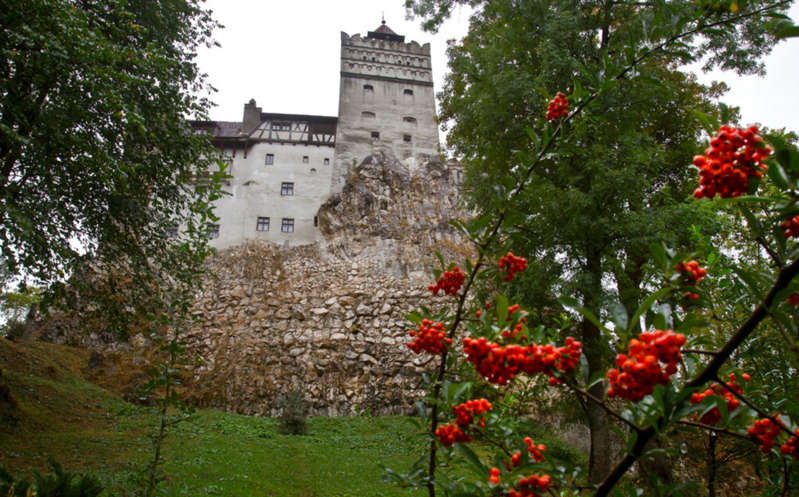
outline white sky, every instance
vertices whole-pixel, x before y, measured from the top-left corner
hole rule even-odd
[[[365,34],[380,25],[381,14],[385,13],[387,25],[407,40],[431,44],[435,90],[440,91],[446,69],[446,40],[463,36],[468,28],[469,9],[457,10],[436,35],[421,31],[418,20],[406,21],[403,0],[294,0],[289,2],[273,0],[207,0],[206,4],[225,27],[217,32],[216,38],[223,47],[201,51],[199,65],[218,92],[211,97],[218,105],[210,112],[213,120],[241,121],[244,103],[253,97],[264,112],[291,113],[336,116],[338,111],[338,94],[340,63],[340,32]],[[723,79],[733,88],[722,100],[731,105],[740,106],[744,124],[760,123],[773,128],[785,127],[799,131],[799,37],[781,42],[767,59],[767,77],[739,77],[729,72],[700,75],[701,80]],[[792,19],[799,19],[799,6],[794,5],[791,11]]]

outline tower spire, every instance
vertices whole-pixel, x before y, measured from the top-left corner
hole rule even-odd
[[[384,25],[386,24],[384,12],[383,10],[381,17],[381,24]]]

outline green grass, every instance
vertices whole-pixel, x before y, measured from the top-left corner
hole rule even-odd
[[[382,465],[405,471],[423,452],[422,442],[406,417],[311,418],[307,435],[281,435],[274,419],[239,415],[211,409],[199,409],[189,418],[172,428],[165,444],[163,469],[166,475],[161,494],[169,496],[314,497],[407,496],[424,495],[422,491],[412,491],[381,482]],[[0,341],[0,368],[18,406],[12,413],[16,421],[0,421],[0,462],[18,477],[30,477],[29,470],[48,471],[47,458],[52,457],[70,471],[94,473],[109,489],[103,495],[137,495],[141,485],[135,482],[152,454],[151,436],[155,431],[157,418],[153,409],[134,405],[82,379],[81,372],[84,357],[73,349],[38,344],[34,347]]]

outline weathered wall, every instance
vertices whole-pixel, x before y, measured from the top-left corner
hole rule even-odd
[[[409,411],[418,393],[419,373],[430,356],[415,356],[406,346],[410,325],[402,316],[422,304],[434,306],[444,301],[442,297],[433,299],[426,287],[433,281],[428,269],[434,262],[433,249],[461,258],[467,253],[447,221],[457,214],[457,186],[453,181],[453,169],[441,163],[429,163],[414,173],[392,156],[369,156],[348,178],[342,192],[331,198],[318,212],[324,242],[301,247],[287,248],[266,244],[249,244],[222,252],[210,263],[216,278],[208,282],[198,299],[194,312],[200,319],[186,334],[190,352],[204,362],[194,371],[193,402],[253,414],[277,414],[276,401],[294,387],[303,391],[315,414],[348,415],[365,408],[374,413],[396,413]]]

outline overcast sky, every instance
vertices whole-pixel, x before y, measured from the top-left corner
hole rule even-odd
[[[210,112],[213,120],[241,121],[243,104],[252,98],[267,112],[337,116],[340,61],[340,32],[365,34],[379,26],[383,13],[390,28],[410,40],[431,44],[435,90],[440,91],[446,69],[446,40],[463,36],[468,28],[468,9],[457,10],[436,35],[421,31],[418,20],[406,21],[403,0],[293,0],[288,2],[272,0],[208,0],[206,4],[225,27],[217,32],[216,38],[222,46],[200,52],[199,65],[218,92],[211,97],[218,105]],[[732,89],[722,100],[729,104],[740,106],[744,124],[761,123],[773,128],[784,127],[799,131],[799,38],[792,38],[778,45],[767,60],[767,77],[741,77],[727,72],[699,76],[705,81],[720,79],[728,82]],[[799,19],[799,6],[793,5],[791,13],[794,20]]]

